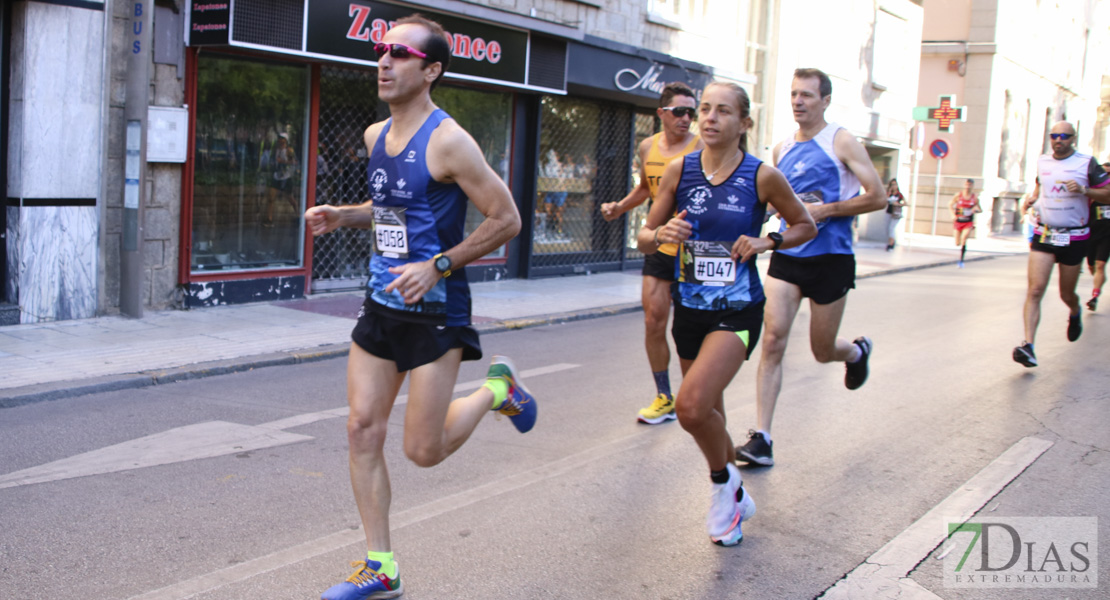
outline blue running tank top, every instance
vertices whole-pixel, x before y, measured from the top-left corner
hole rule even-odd
[[[403,320],[450,326],[468,326],[471,321],[471,299],[465,269],[454,270],[451,276],[441,279],[416,303],[407,305],[399,291],[385,293],[385,289],[397,276],[387,271],[390,267],[430,260],[436,255],[459,244],[464,238],[465,218],[468,199],[456,183],[445,184],[435,181],[431,176],[426,163],[426,150],[432,133],[450,115],[436,108],[398,156],[389,156],[385,149],[385,140],[392,124],[392,118],[385,124],[370,155],[367,167],[369,190],[373,205],[375,227],[367,295],[381,312]]]
[[[683,169],[676,191],[676,212],[687,211],[686,220],[693,226],[690,238],[679,246],[679,258],[676,262],[676,284],[673,298],[685,307],[701,310],[740,310],[765,299],[754,256],[744,264],[731,259],[731,247],[741,235],[759,237],[767,207],[759,201],[756,185],[757,172],[763,161],[746,153],[737,169],[717,186],[705,178],[700,162],[701,150],[684,157]]]
[[[858,178],[837,157],[834,150],[834,137],[842,127],[830,122],[820,133],[811,140],[798,143],[793,135],[783,142],[777,167],[784,175],[795,192],[804,203],[833,203],[859,196],[861,187]],[[818,233],[815,238],[799,246],[777,251],[793,257],[811,257],[829,254],[853,254],[852,216],[828,218],[817,223]],[[786,231],[787,225],[784,221],[779,231]]]

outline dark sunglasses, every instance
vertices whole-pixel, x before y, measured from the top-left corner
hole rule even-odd
[[[374,51],[379,59],[388,52],[392,58],[399,59],[404,59],[413,56],[424,59],[428,56],[425,53],[406,45],[397,43],[389,44],[382,42],[374,45]]]
[[[667,111],[677,118],[687,117],[696,120],[696,109],[692,107],[663,107],[662,110]]]
[[[1050,135],[1051,139],[1056,140],[1068,140],[1072,138],[1074,134],[1062,133],[1051,133]]]

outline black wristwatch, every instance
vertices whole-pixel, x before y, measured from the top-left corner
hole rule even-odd
[[[772,250],[778,250],[783,242],[783,237],[780,233],[776,232],[770,232],[767,237],[771,239],[774,244]]]
[[[452,259],[449,257],[441,253],[433,256],[434,265],[435,269],[440,272],[442,277],[448,277],[451,275]]]

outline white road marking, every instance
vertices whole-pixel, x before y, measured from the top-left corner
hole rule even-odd
[[[635,450],[654,441],[652,430],[645,430],[525,471],[418,506],[390,515],[391,530],[395,531],[475,504],[487,502],[493,498],[577,470],[613,455]],[[130,598],[129,600],[181,600],[277,570],[350,545],[366,543],[362,527],[341,531],[289,548]]]
[[[1017,442],[934,508],[872,555],[843,579],[823,593],[819,598],[830,600],[897,598],[936,600],[940,597],[916,583],[907,576],[923,559],[946,539],[947,523],[965,522],[1052,446],[1052,442],[1033,437],[1027,437]]]
[[[318,421],[336,417],[348,417],[349,411],[347,406],[326,411],[314,413],[308,413],[258,425],[259,427],[282,430]],[[551,374],[580,367],[576,364],[559,363],[553,365],[520,371],[521,378],[528,378]],[[453,389],[453,393],[459,393],[476,389],[485,383],[486,379],[481,379],[458,383]],[[398,396],[394,404],[395,407],[407,404],[408,397],[406,393]]]
[[[196,424],[174,429],[0,476],[0,489],[116,472],[234,454],[247,451],[286,445],[313,439],[309,436],[287,433],[283,430],[327,419],[346,417],[349,411],[346,406],[334,409],[298,415],[254,426],[249,426],[219,421]],[[521,377],[537,377],[576,368],[581,365],[562,363],[521,371]],[[456,384],[454,393],[476,389],[486,382],[485,378]],[[407,404],[407,396],[399,396],[396,405]]]
[[[310,436],[289,433],[219,421],[213,421],[173,429],[35,467],[0,476],[0,489],[128,470],[233,454],[310,440]]]

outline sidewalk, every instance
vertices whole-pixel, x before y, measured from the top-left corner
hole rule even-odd
[[[354,318],[363,298],[362,291],[311,296],[301,300],[197,309],[148,312],[140,320],[116,316],[91,319],[0,327],[0,408],[89,393],[145,386],[269,366],[324,359],[346,354]],[[474,324],[480,332],[492,332],[631,312],[640,310],[640,273],[628,271],[529,280],[519,279],[472,284]],[[950,237],[913,235],[891,253],[881,244],[861,241],[856,248],[858,279],[956,263],[959,254]],[[969,244],[968,261],[1024,252],[1028,249],[1019,237],[1006,236],[973,241]],[[760,260],[760,271],[765,271],[767,259]]]

